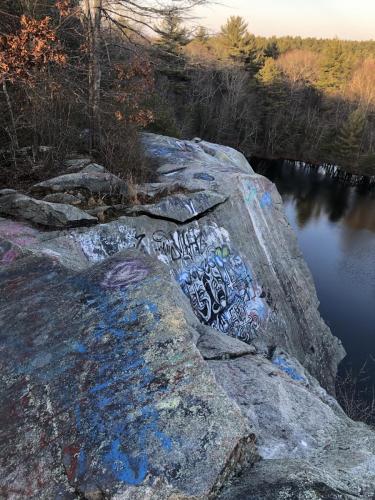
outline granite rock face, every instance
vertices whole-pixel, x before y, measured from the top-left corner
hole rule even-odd
[[[241,499],[251,492],[254,498],[280,499],[311,498],[372,498],[375,491],[375,432],[365,425],[352,422],[344,413],[333,397],[327,394],[296,360],[291,359],[284,353],[279,353],[270,360],[257,356],[244,355],[225,360],[207,360],[217,381],[240,407],[257,439],[257,449],[263,461],[243,473],[241,478],[225,488],[221,498],[230,499]]]
[[[226,201],[225,197],[214,192],[206,191],[202,191],[195,193],[170,195],[158,203],[150,205],[138,205],[128,210],[129,215],[145,214],[153,217],[180,223],[185,223],[194,219],[198,216],[201,216]]]
[[[242,499],[321,499],[372,498],[375,493],[375,433],[368,426],[350,421],[332,396],[337,366],[345,351],[320,318],[314,284],[283,211],[280,195],[269,181],[255,174],[244,157],[232,149],[199,141],[189,142],[145,133],[142,138],[146,154],[152,158],[161,182],[137,187],[151,203],[126,209],[128,213],[107,224],[48,232],[24,223],[0,218],[0,311],[2,399],[0,491],[5,498],[73,498],[133,500]],[[76,175],[107,175],[95,165],[92,171]],[[115,214],[127,207],[101,207]],[[46,182],[49,189],[56,184],[56,179]]]
[[[76,207],[63,203],[54,203],[43,200],[38,200],[16,192],[0,195],[0,215],[7,215],[27,220],[39,225],[56,228],[74,227],[75,226],[95,224],[98,219],[81,210]]]
[[[107,492],[121,499],[136,487],[156,487],[158,498],[167,498],[176,490],[181,495],[205,498],[220,487],[225,478],[237,464],[256,455],[249,445],[250,435],[247,423],[239,409],[216,384],[213,376],[195,346],[194,316],[186,314],[186,302],[164,267],[155,260],[133,252],[126,252],[82,272],[69,272],[51,258],[29,257],[2,270],[0,280],[7,293],[1,296],[1,340],[4,347],[1,356],[2,401],[1,422],[2,491],[5,496],[24,498],[74,498],[79,493],[85,498],[99,498]]]
[[[268,350],[278,346],[297,358],[328,390],[333,391],[337,365],[345,353],[339,341],[333,337],[319,315],[317,297],[310,273],[304,262],[295,238],[283,212],[281,199],[273,184],[266,179],[255,174],[243,156],[232,149],[201,142],[199,144],[148,134],[143,137],[146,152],[156,160],[162,172],[165,164],[183,167],[159,176],[164,186],[168,182],[182,186],[205,199],[205,207],[212,207],[206,212],[199,212],[194,216],[188,201],[189,193],[185,194],[187,208],[181,209],[181,198],[174,195],[146,207],[134,207],[133,216],[122,217],[112,223],[101,225],[94,229],[80,230],[70,235],[89,262],[98,262],[123,249],[137,248],[157,258],[166,264],[190,302],[195,314],[202,323],[253,345],[266,354]],[[226,200],[214,206],[209,202],[211,193],[217,193],[217,200]],[[183,218],[191,216],[185,224]]]
[[[107,194],[120,193],[126,195],[127,193],[127,184],[122,180],[113,174],[101,170],[97,164],[91,164],[79,172],[66,174],[42,182],[35,185],[32,190],[35,194],[47,194],[55,192],[61,192],[73,189],[84,189],[91,193],[102,193]]]

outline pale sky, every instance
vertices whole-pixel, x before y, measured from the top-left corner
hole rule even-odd
[[[375,0],[221,0],[219,5],[213,5],[196,9],[194,14],[200,18],[195,23],[206,26],[216,32],[230,15],[239,15],[245,18],[249,24],[249,31],[257,35],[271,36],[275,35],[279,36],[286,35],[314,36],[318,38],[332,38],[336,36],[343,39],[353,39],[360,40],[375,39]]]

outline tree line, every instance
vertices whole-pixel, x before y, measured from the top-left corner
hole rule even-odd
[[[212,141],[228,144],[240,149],[248,156],[299,160],[314,164],[340,165],[350,172],[360,174],[375,175],[375,41],[362,42],[293,37],[270,38],[256,37],[249,33],[246,21],[240,17],[233,16],[223,25],[219,34],[211,35],[201,26],[187,42],[185,29],[181,23],[179,44],[176,35],[178,22],[175,18],[174,37],[174,50],[184,60],[182,77],[187,79],[185,101],[181,91],[178,101],[184,110],[178,114],[184,118],[175,120],[175,128],[183,135],[196,135]],[[172,80],[170,91],[172,95],[175,84]]]
[[[137,135],[141,129],[187,138],[194,136],[239,148],[248,156],[294,159],[314,163],[339,164],[351,172],[375,175],[375,41],[357,42],[294,37],[266,38],[252,35],[245,20],[237,16],[229,18],[218,34],[210,34],[203,26],[193,29],[186,19],[191,9],[206,0],[0,0],[0,178],[8,183],[29,182],[45,175],[45,169],[59,169],[64,158],[71,153],[90,154],[117,173],[138,181],[150,174],[138,144]]]

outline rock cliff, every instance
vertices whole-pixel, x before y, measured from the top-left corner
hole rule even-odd
[[[73,174],[71,164],[65,174],[35,186],[33,192],[45,200],[31,198],[8,190],[0,193],[0,226],[0,299],[2,404],[1,415],[1,491],[5,498],[225,499],[370,498],[375,494],[375,433],[363,424],[351,422],[334,399],[334,381],[338,364],[344,355],[343,347],[320,318],[314,285],[283,211],[281,198],[269,180],[255,174],[243,156],[232,149],[199,141],[184,141],[145,133],[142,138],[146,153],[154,162],[159,182],[137,187],[140,202],[131,207],[122,203],[126,185],[99,166],[83,164]],[[108,203],[95,212],[81,205],[82,192],[71,191],[72,187],[88,194],[106,194]],[[99,225],[99,214],[110,221]]]

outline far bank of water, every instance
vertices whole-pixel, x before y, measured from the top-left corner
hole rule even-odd
[[[305,259],[312,273],[320,302],[320,312],[334,334],[341,339],[348,354],[341,367],[342,372],[351,368],[355,374],[366,364],[366,377],[362,376],[362,383],[370,393],[375,385],[375,189],[364,186],[352,187],[324,175],[322,169],[306,168],[303,165],[280,161],[251,161],[254,170],[268,178],[275,183],[283,199],[288,219],[296,234]]]

